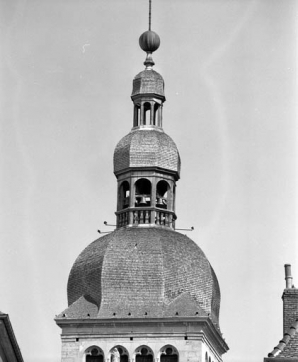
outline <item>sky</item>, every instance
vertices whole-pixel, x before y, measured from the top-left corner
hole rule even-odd
[[[220,326],[230,350],[223,357],[225,362],[261,362],[282,337],[282,293],[285,286],[284,263],[292,264],[294,283],[298,284],[297,209],[297,38],[298,1],[294,0],[152,0],[152,29],[161,37],[161,47],[154,53],[155,69],[164,76],[166,97],[163,124],[165,132],[173,138],[179,149],[182,161],[181,179],[177,183],[177,228],[195,227],[193,232],[186,232],[204,251],[217,275],[221,290]],[[119,140],[131,130],[133,117],[133,105],[130,99],[133,77],[144,68],[145,53],[139,48],[138,38],[148,25],[148,0],[143,0],[1,0],[1,26],[0,147],[0,219],[1,253],[0,278],[1,291],[0,310],[9,314],[25,362],[60,362],[60,330],[53,318],[67,307],[66,285],[71,267],[79,253],[99,236],[96,230],[109,231],[103,222],[115,223],[116,185],[112,162],[114,148]]]

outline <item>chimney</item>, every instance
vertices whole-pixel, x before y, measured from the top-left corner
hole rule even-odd
[[[282,296],[283,302],[283,333],[286,333],[294,323],[298,316],[298,289],[292,284],[291,265],[286,263],[285,268],[285,273],[286,287],[284,291]]]
[[[286,285],[286,289],[292,288],[292,278],[293,280],[291,273],[291,265],[289,264],[285,264],[285,275]]]

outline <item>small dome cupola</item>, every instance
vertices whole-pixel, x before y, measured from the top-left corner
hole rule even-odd
[[[165,101],[164,90],[164,81],[161,75],[152,69],[145,69],[145,70],[136,75],[133,81],[133,89],[131,97],[134,104],[133,128],[137,127],[162,128],[162,108]]]
[[[133,82],[132,101],[137,97],[135,96],[146,95],[154,95],[163,100],[163,102],[165,101],[164,88],[164,81],[162,76],[157,72],[153,70],[146,70],[145,70],[137,74],[134,79]]]
[[[139,44],[142,50],[146,52],[147,54],[144,64],[146,69],[136,75],[133,81],[133,88],[131,97],[134,104],[134,108],[133,127],[155,127],[162,128],[162,106],[165,101],[164,88],[164,81],[162,76],[157,72],[153,70],[154,62],[151,54],[158,49],[160,45],[160,39],[157,33],[151,30],[151,17],[149,17],[149,29],[142,34],[139,39]]]

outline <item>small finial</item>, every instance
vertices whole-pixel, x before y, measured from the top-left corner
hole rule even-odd
[[[149,0],[149,30],[144,32],[140,37],[139,39],[139,43],[142,50],[144,50],[147,54],[146,60],[145,60],[144,64],[146,67],[146,69],[152,69],[154,62],[152,58],[152,53],[159,48],[160,43],[160,39],[158,35],[155,32],[151,31],[151,0]]]

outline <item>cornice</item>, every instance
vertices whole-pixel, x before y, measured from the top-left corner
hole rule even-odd
[[[140,318],[102,319],[93,318],[83,319],[55,318],[55,321],[59,327],[63,329],[62,336],[67,337],[73,337],[73,328],[81,329],[83,335],[86,334],[86,328],[90,327],[99,326],[111,327],[113,328],[117,327],[116,335],[132,334],[128,332],[120,332],[119,327],[138,326],[155,325],[160,327],[165,326],[169,326],[182,325],[186,327],[193,325],[201,325],[202,329],[199,333],[191,330],[171,332],[170,333],[178,337],[183,337],[186,335],[191,339],[195,339],[198,337],[204,340],[204,335],[207,343],[210,341],[212,346],[216,346],[219,353],[220,354],[227,352],[229,348],[219,331],[215,327],[213,323],[209,317],[176,317],[174,318],[148,318],[144,319]],[[107,334],[97,333],[93,330],[94,338],[96,334],[100,339],[100,336],[107,338]],[[166,335],[170,332],[164,332],[157,329],[156,335]],[[142,335],[147,334],[139,331],[136,334]],[[67,332],[68,327],[72,329],[72,331]],[[149,332],[152,336],[152,331]]]

